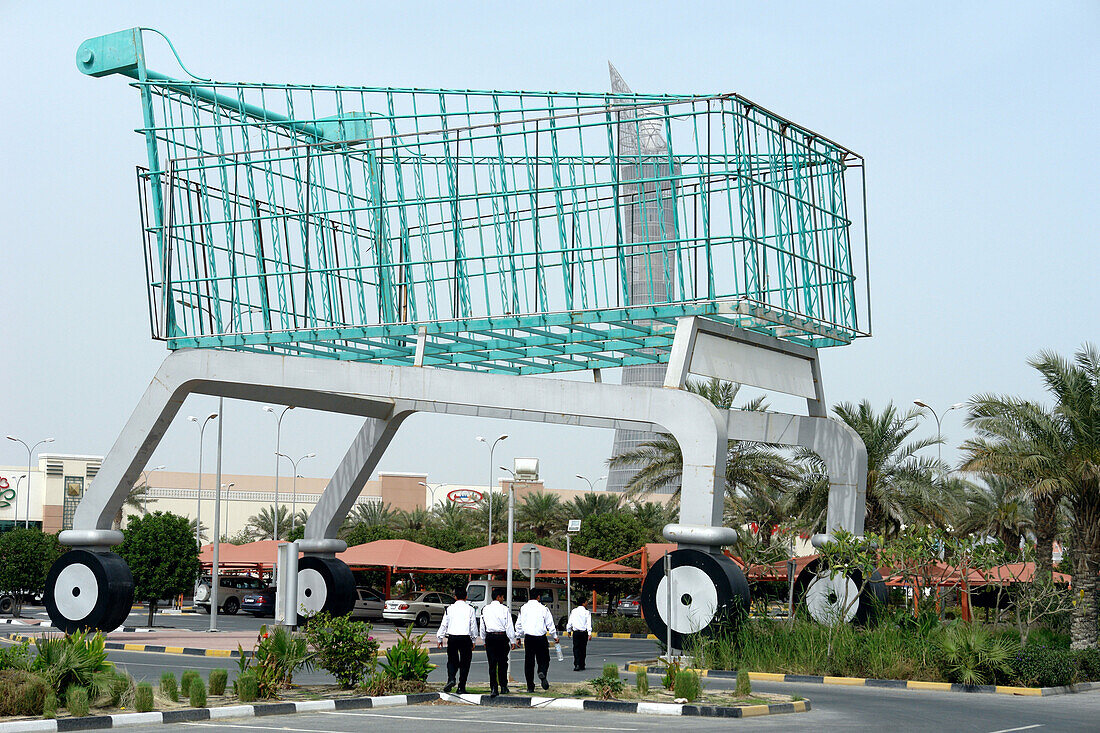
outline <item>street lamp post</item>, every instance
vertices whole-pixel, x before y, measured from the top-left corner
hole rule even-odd
[[[281,455],[281,422],[287,411],[294,409],[294,406],[287,406],[278,414],[277,423],[276,464],[275,481],[275,503],[273,523],[273,540],[278,540],[278,532],[279,518],[278,514],[279,502],[279,472],[280,464],[279,457]],[[270,406],[264,406],[263,410],[275,415],[275,409]]]
[[[436,501],[435,498],[435,491],[451,484],[441,483],[433,487],[429,484],[425,482],[418,482],[419,485],[423,486],[429,490],[431,497],[431,507],[429,507],[429,512],[434,506]]]
[[[507,534],[507,554],[506,597],[506,603],[510,613],[511,613],[513,593],[512,581],[513,571],[513,551],[514,490],[515,476],[514,471],[501,465],[500,469],[510,474],[511,478],[508,491],[508,511]]]
[[[914,400],[914,404],[922,408],[929,410],[933,415],[936,421],[937,427],[937,458],[938,462],[942,463],[942,418],[946,416],[950,411],[964,407],[966,403],[956,403],[952,405],[940,416],[931,406],[920,400]]]
[[[215,412],[208,415],[202,423],[200,427],[199,461],[198,466],[198,483],[197,502],[196,525],[196,543],[201,549],[201,502],[203,459],[203,435],[205,428],[209,421],[218,418],[218,413]],[[199,422],[197,417],[189,415],[188,420],[197,424]]]
[[[25,441],[8,434],[7,439],[20,443],[28,450],[27,489],[25,520],[24,528],[29,528],[29,517],[31,497],[31,492],[32,460],[33,450],[42,444],[54,442],[54,438],[50,437],[39,441],[30,447]],[[16,523],[17,521],[17,500],[16,498]]]
[[[576,473],[575,477],[583,480],[587,482],[589,486],[590,492],[594,492],[594,482],[582,475]],[[599,483],[599,481],[608,479],[606,475],[600,477],[596,479],[595,483]]]
[[[218,591],[220,587],[219,562],[221,499],[222,485],[219,480],[217,486],[215,500],[214,535],[211,583],[211,615],[209,631],[214,632],[218,631],[217,627],[218,603]],[[235,482],[231,482],[224,487],[227,493],[235,486]],[[220,459],[218,476],[220,480]],[[221,431],[221,423],[219,423],[219,434]]]
[[[490,455],[489,466],[490,464],[488,491],[488,544],[491,545],[493,536],[492,527],[492,495],[493,491],[492,480],[493,471],[492,467],[495,448],[498,443],[508,438],[508,434],[503,434],[490,444],[483,436],[477,436],[476,440],[490,446]]]
[[[141,470],[145,490],[143,494],[142,511],[144,514],[148,514],[147,509],[148,495],[150,490],[149,481],[149,474],[158,471],[163,470],[166,468],[165,464],[148,469]]]
[[[280,453],[276,454],[291,461],[293,468],[292,508],[290,532],[292,533],[295,526],[296,504],[296,479],[298,475],[297,465],[302,461],[316,456],[316,452],[312,452],[301,457],[296,461],[286,454]],[[278,507],[276,504],[276,514],[275,521],[278,522],[277,511]]]

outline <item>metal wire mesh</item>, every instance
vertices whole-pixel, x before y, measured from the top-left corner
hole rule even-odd
[[[152,73],[135,84],[145,101],[146,128],[157,141],[148,169],[138,169],[153,331],[172,348],[218,347],[402,364],[413,362],[419,333],[426,365],[526,373],[654,363],[665,360],[677,316],[703,315],[813,346],[838,345],[864,334],[859,314],[869,306],[856,286],[852,244],[863,236],[847,204],[846,179],[863,161],[849,150],[734,95],[699,96],[465,91],[176,81]]]

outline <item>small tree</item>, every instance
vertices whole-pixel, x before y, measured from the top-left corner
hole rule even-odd
[[[23,596],[44,592],[45,580],[52,563],[62,554],[63,550],[55,535],[47,534],[36,528],[22,528],[11,530],[0,535],[0,591],[12,592],[15,596],[14,615],[18,617],[21,613]]]
[[[157,601],[184,593],[192,588],[201,570],[192,528],[187,518],[169,513],[157,511],[146,516],[132,518],[124,532],[124,540],[116,552],[128,563],[134,577],[135,598],[149,602],[148,624],[152,627]]]

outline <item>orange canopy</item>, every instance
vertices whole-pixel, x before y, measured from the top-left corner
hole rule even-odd
[[[280,542],[273,540],[266,540],[240,545],[225,543],[219,544],[219,565],[251,565],[263,567],[269,567],[274,566],[277,556],[277,547]],[[211,565],[213,561],[213,545],[209,544],[201,547],[199,556],[200,562],[205,565]]]
[[[497,543],[492,545],[476,548],[452,554],[452,569],[467,572],[507,571],[507,543]],[[577,574],[587,571],[631,574],[636,575],[640,572],[637,569],[588,557],[574,553],[570,553],[570,572]],[[540,573],[566,573],[566,551],[540,545],[536,545],[541,553],[541,566]],[[524,545],[515,542],[514,547],[513,567],[518,569],[520,560],[520,550]]]
[[[378,568],[428,570],[446,570],[455,567],[454,554],[407,540],[399,539],[391,540],[378,540],[348,548],[348,550],[337,554],[337,558],[354,568]]]

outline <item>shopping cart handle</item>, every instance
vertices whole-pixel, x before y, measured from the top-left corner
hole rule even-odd
[[[144,56],[140,29],[132,28],[85,40],[78,48],[76,58],[78,68],[84,73],[94,77],[100,77],[116,73],[136,72]]]

